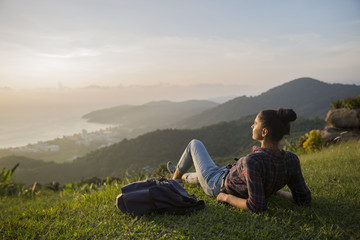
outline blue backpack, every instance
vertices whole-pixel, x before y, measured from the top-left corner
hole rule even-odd
[[[141,216],[145,214],[154,212],[158,213],[183,214],[204,208],[205,204],[203,200],[198,201],[194,195],[189,195],[185,189],[175,180],[169,180],[166,178],[163,177],[159,178],[155,178],[134,182],[124,186],[121,188],[122,192],[116,199],[116,207],[124,213],[130,213],[133,217],[137,216]]]

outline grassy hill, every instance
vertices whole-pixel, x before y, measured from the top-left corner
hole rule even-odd
[[[351,141],[329,147],[319,152],[300,156],[304,177],[312,193],[313,200],[310,206],[298,206],[277,196],[273,196],[268,199],[268,210],[264,213],[258,214],[242,211],[228,205],[217,203],[215,198],[206,196],[198,185],[184,185],[185,189],[190,193],[205,201],[206,205],[205,209],[183,216],[161,215],[149,215],[139,218],[134,218],[122,213],[115,208],[115,199],[121,190],[121,186],[135,180],[143,179],[147,176],[134,176],[96,188],[86,188],[68,187],[59,192],[42,192],[38,197],[0,197],[0,239],[7,239],[121,239],[360,239],[360,190],[359,186],[360,178],[360,156],[359,141]]]
[[[123,176],[126,171],[135,172],[145,171],[144,167],[151,170],[157,168],[161,163],[165,163],[169,161],[177,161],[180,157],[187,144],[194,138],[203,141],[209,152],[212,157],[221,164],[232,163],[233,158],[248,153],[256,142],[251,137],[251,126],[256,115],[251,115],[235,121],[220,123],[206,127],[192,130],[181,130],[175,129],[159,130],[145,134],[134,139],[125,140],[110,146],[92,152],[69,163],[58,164],[52,163],[41,165],[37,162],[33,167],[21,164],[15,174],[15,180],[29,184],[35,181],[42,183],[47,183],[54,180],[63,183],[95,176],[99,177],[116,176]],[[295,121],[290,138],[296,138],[314,128],[320,129],[324,126],[325,122],[319,119],[311,120],[300,118]],[[12,168],[17,162],[19,158],[12,156],[5,158],[0,158],[0,167]],[[33,159],[28,161],[36,163]]]
[[[360,94],[360,86],[356,85],[334,84],[330,84],[310,78],[299,78],[271,89],[255,97],[248,97],[244,96],[236,98],[220,105],[184,120],[181,121],[176,125],[185,128],[196,128],[224,121],[234,120],[247,115],[256,113],[263,109],[291,108],[295,110],[299,116],[307,118],[319,117],[324,118],[329,109],[331,102],[340,99],[357,96]]]

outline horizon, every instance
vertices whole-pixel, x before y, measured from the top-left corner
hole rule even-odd
[[[16,87],[2,86],[0,87],[0,91],[16,91],[51,90],[80,90],[103,89],[119,89],[142,88],[165,87],[182,87],[205,86],[228,86],[249,87],[247,88],[256,87],[249,84],[233,83],[224,83],[220,82],[208,83],[204,82],[194,83],[187,83],[183,84],[179,83],[163,82],[144,84],[129,84],[107,85],[96,84],[77,86],[66,86],[61,83],[63,82],[58,82],[56,86],[42,87],[26,87],[20,88]],[[360,85],[360,80],[348,81],[335,81],[331,82],[315,78],[308,76],[300,77],[284,81],[278,84],[267,84],[262,86],[262,89],[269,90],[272,88],[288,83],[295,80],[307,78],[329,84],[335,84],[356,85]],[[257,96],[255,95],[248,95],[251,96]]]
[[[256,86],[236,84],[218,83],[199,83],[187,84],[165,83],[142,85],[131,85],[105,86],[95,85],[80,87],[69,87],[62,85],[51,88],[0,88],[0,112],[4,118],[13,115],[17,115],[17,112],[26,111],[30,108],[39,110],[43,108],[43,111],[47,110],[52,112],[51,108],[55,106],[63,108],[77,109],[82,112],[89,111],[122,105],[142,105],[150,102],[163,101],[181,102],[191,100],[206,100],[215,102],[220,104],[230,100],[241,96],[252,97],[256,97],[272,89],[300,79],[310,79],[328,84],[342,84],[359,86],[360,82],[348,83],[344,83],[338,82],[332,83],[309,77],[299,77],[301,78],[292,79],[280,84]]]
[[[3,37],[0,41],[0,89],[9,88],[13,89],[82,88],[88,86],[150,86],[162,84],[178,85],[201,84],[238,84],[252,87],[263,86],[276,86],[301,76],[309,76],[330,83],[354,84],[359,82],[360,64],[357,59],[360,52],[360,2],[353,0],[343,2],[335,1],[294,1],[290,2],[278,1],[262,1],[255,3],[251,1],[201,1],[197,2],[187,1],[176,2],[160,1],[112,1],[100,2],[91,0],[63,1],[40,1],[33,3],[21,0],[17,1],[1,0],[0,5],[0,31]]]
[[[97,110],[106,109],[123,105],[143,105],[147,103],[161,101],[182,102],[190,100],[206,100],[215,102],[221,104],[241,96],[245,96],[249,97],[252,95],[246,93],[253,92],[252,97],[255,97],[281,85],[277,85],[264,89],[250,87],[246,89],[241,85],[211,84],[179,85],[161,84],[148,86],[78,88],[74,89],[67,88],[37,89],[28,89],[0,90],[0,112],[2,116],[0,119],[0,148],[23,146],[30,143],[34,143],[40,141],[48,141],[63,136],[69,136],[80,132],[85,129],[91,132],[109,127],[108,125],[88,123],[83,117],[84,115]],[[298,78],[286,82],[289,83],[301,79],[309,79],[307,78]],[[328,84],[332,84],[317,79],[309,78],[313,80]]]

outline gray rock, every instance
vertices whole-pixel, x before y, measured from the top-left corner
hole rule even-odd
[[[340,109],[333,109],[328,112],[325,121],[331,125],[333,127],[339,129],[358,129],[360,126],[360,109],[348,109],[342,108]]]
[[[326,128],[321,131],[321,135],[324,140],[328,143],[334,142],[345,141],[352,139],[360,139],[360,130],[348,130],[332,128]]]

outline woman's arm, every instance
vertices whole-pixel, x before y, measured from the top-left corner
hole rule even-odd
[[[302,174],[300,163],[300,161],[296,155],[294,154],[290,161],[288,165],[292,167],[288,169],[289,173],[289,177],[287,181],[287,185],[290,189],[291,191],[292,197],[295,203],[300,204],[307,204],[311,202],[311,193],[305,182],[304,178]]]
[[[224,202],[228,203],[233,206],[243,210],[249,210],[246,203],[246,199],[239,198],[235,196],[230,194],[220,193],[217,197],[217,201],[220,202]]]

